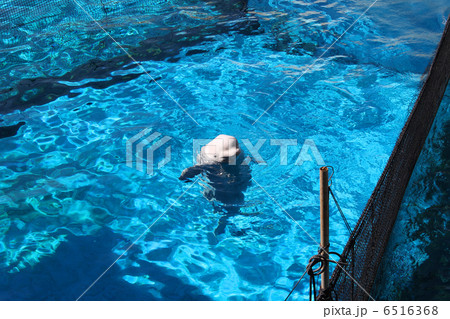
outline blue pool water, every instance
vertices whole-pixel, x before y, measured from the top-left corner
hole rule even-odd
[[[304,140],[313,139],[325,163],[336,168],[332,186],[351,225],[355,224],[380,175],[418,93],[421,80],[434,52],[450,10],[448,1],[378,1],[329,51],[325,51],[374,1],[249,1],[246,12],[241,11],[243,1],[129,1],[103,5],[93,0],[39,2],[31,13],[24,14],[20,1],[7,1],[2,5],[16,8],[0,25],[5,35],[0,44],[1,81],[0,108],[2,128],[24,122],[16,134],[0,139],[0,277],[0,300],[75,300],[123,253],[122,257],[80,300],[283,300],[319,246],[309,236],[319,241],[318,164],[312,160],[295,166]],[[177,178],[182,170],[192,164],[192,139],[211,139],[222,132],[256,144],[259,138],[267,140],[259,152],[269,165],[251,164],[254,183],[246,192],[242,214],[231,217],[223,235],[213,236],[221,216],[202,195],[202,185],[181,183]],[[170,137],[171,161],[150,176],[126,165],[126,141],[145,128]],[[334,208],[330,220],[332,251],[341,252],[349,236]],[[87,14],[98,21],[145,69],[171,97],[158,86],[95,25]],[[289,147],[286,165],[280,165],[280,147],[270,146],[270,139],[298,139],[298,145]],[[292,296],[293,300],[307,300],[309,284],[304,280]],[[253,126],[254,121],[306,70],[305,75]],[[125,251],[165,210],[169,209],[129,251]],[[191,119],[177,104],[191,114]]]

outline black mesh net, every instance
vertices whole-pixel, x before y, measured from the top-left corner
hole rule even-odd
[[[380,263],[411,175],[434,120],[449,80],[450,74],[450,16],[441,40],[418,98],[401,133],[385,168],[343,252],[341,261],[347,264],[342,267],[336,267],[330,282],[330,289],[319,296],[319,300],[325,300],[331,296],[335,300],[368,300],[371,289]]]
[[[161,10],[172,5],[170,0],[143,0],[137,1],[127,0],[6,0],[0,2],[0,30],[2,37],[1,48],[5,49],[18,50],[17,46],[23,46],[33,42],[38,38],[54,38],[63,37],[70,30],[85,30],[93,27],[98,32],[97,26],[92,24],[92,20],[101,21],[106,27],[111,28],[122,24],[133,17],[138,22],[146,22],[146,16],[157,14]]]

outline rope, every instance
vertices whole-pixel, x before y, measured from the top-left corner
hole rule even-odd
[[[329,247],[328,246],[324,248],[319,248],[318,253],[309,259],[309,262],[304,273],[296,283],[289,293],[285,300],[287,301],[298,285],[305,275],[307,273],[310,277],[310,301],[312,301],[312,292],[315,299],[316,293],[316,288],[315,277],[323,273],[325,269],[325,264],[332,262],[342,266],[347,264],[326,258],[323,253],[326,253],[324,249]],[[339,260],[342,256],[335,252],[328,252],[328,255],[333,254],[339,256]],[[314,265],[321,263],[319,267],[314,269]]]

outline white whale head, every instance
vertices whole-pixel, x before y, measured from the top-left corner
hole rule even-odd
[[[235,137],[228,135],[221,134],[215,138],[206,145],[201,148],[201,151],[197,159],[199,164],[229,163],[233,162],[236,158],[241,152],[238,141]]]

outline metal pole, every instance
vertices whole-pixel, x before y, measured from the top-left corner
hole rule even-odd
[[[328,167],[321,167],[320,170],[320,238],[320,245],[324,248],[322,253],[328,260],[329,244],[329,201],[328,178]],[[325,261],[324,271],[321,275],[321,289],[327,289],[329,284],[329,263]]]

